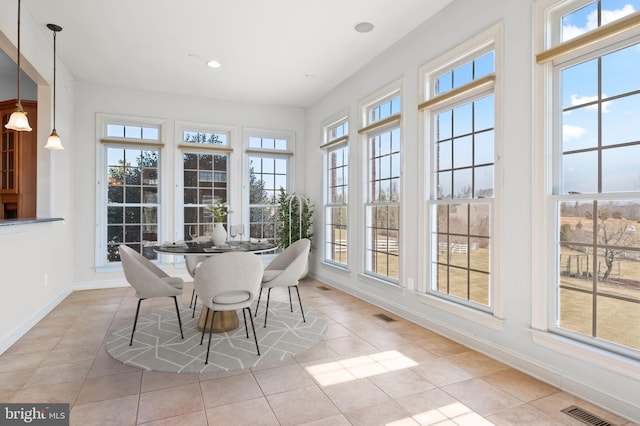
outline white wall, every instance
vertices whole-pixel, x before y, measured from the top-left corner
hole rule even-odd
[[[96,220],[95,206],[96,192],[96,150],[102,147],[96,139],[96,113],[102,113],[159,118],[167,121],[162,156],[169,156],[170,160],[163,171],[165,179],[161,182],[170,188],[174,186],[174,157],[179,154],[174,134],[176,120],[232,127],[232,142],[234,162],[230,173],[237,173],[241,164],[241,140],[243,127],[288,131],[295,133],[296,143],[301,147],[304,143],[304,110],[295,108],[234,103],[202,98],[180,96],[84,83],[77,83],[75,100],[76,110],[76,137],[80,142],[75,151],[76,157],[84,159],[74,164],[74,175],[75,213],[74,232],[77,237],[74,242],[74,281],[76,288],[85,288],[122,283],[123,279],[121,272],[96,272],[94,255]],[[296,190],[304,192],[304,155],[295,155],[295,176],[299,177],[295,183]],[[166,232],[172,231],[175,221],[175,211],[173,207],[179,200],[170,199],[165,200],[170,208],[166,209]],[[169,268],[169,273],[184,274],[184,270],[173,270]],[[172,235],[165,234],[167,240],[173,240]],[[173,197],[173,191],[168,191],[168,196]],[[238,203],[232,208],[236,211]]]
[[[21,48],[24,58],[22,62],[23,68],[36,85],[38,105],[37,133],[38,145],[38,177],[37,216],[42,217],[64,217],[65,221],[26,225],[0,226],[0,282],[5,293],[0,299],[0,354],[40,319],[72,290],[72,216],[71,165],[73,158],[73,103],[70,94],[73,90],[73,80],[64,66],[59,63],[57,70],[58,86],[69,88],[57,94],[57,128],[67,150],[52,153],[44,149],[52,124],[52,100],[51,83],[53,79],[52,54],[52,40],[45,37],[23,9],[21,31]],[[14,53],[17,39],[17,3],[5,2],[0,17],[0,49]]]
[[[389,50],[364,66],[361,70],[307,110],[305,121],[307,147],[306,154],[308,194],[318,207],[322,205],[322,188],[317,177],[322,175],[322,154],[318,147],[322,142],[322,122],[342,111],[350,111],[350,241],[352,245],[350,271],[342,271],[321,263],[321,249],[314,252],[312,275],[331,284],[444,334],[566,390],[636,421],[640,419],[640,363],[625,359],[629,375],[613,368],[617,361],[615,356],[600,358],[596,352],[585,361],[533,343],[531,328],[532,252],[531,225],[533,215],[539,214],[531,202],[532,180],[532,72],[533,68],[532,35],[532,1],[484,0],[457,0]],[[500,237],[494,242],[500,247],[499,269],[493,276],[501,276],[504,290],[503,319],[492,319],[449,308],[444,304],[427,303],[407,285],[412,278],[418,285],[425,279],[420,276],[423,248],[416,236],[425,228],[421,220],[423,192],[421,188],[423,153],[419,131],[417,106],[419,102],[418,68],[499,22],[504,24],[504,66],[501,83],[503,90],[502,118],[503,142],[498,161],[503,167],[503,182],[496,182],[496,191],[503,194],[503,205],[497,204],[498,214],[503,218]],[[402,289],[375,283],[359,274],[364,237],[361,229],[364,215],[360,183],[362,151],[357,129],[359,125],[358,101],[397,79],[403,79],[403,151],[401,249],[403,260]],[[316,225],[316,246],[322,248],[321,226]],[[321,223],[321,209],[317,209],[316,223]],[[584,348],[575,345],[574,352],[584,352]]]

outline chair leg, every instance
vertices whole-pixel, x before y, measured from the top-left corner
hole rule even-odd
[[[212,334],[214,326],[213,328],[213,326],[215,319],[215,315],[216,311],[214,309],[212,316],[212,322],[209,333],[209,340],[207,349],[207,353],[205,361],[205,364],[208,364],[209,353],[210,349]]]
[[[140,305],[142,300],[145,300],[143,299],[139,299],[138,302],[135,316],[132,333],[131,335],[130,344],[129,346],[132,346],[132,343],[134,335],[136,329],[137,321],[139,313]]]
[[[247,326],[246,315],[245,309],[249,309],[249,313],[250,311],[250,309],[248,308],[243,308],[242,313],[243,311],[244,326],[245,324],[246,337],[249,338],[248,330]]]
[[[299,301],[299,303],[303,319],[303,322],[307,322],[306,321],[304,314],[303,307],[302,307],[300,295],[298,286],[296,285],[295,287],[296,289]]]
[[[206,307],[205,320],[204,325],[202,331],[201,341],[200,344],[202,345],[206,328],[207,323],[209,314],[209,309],[210,308]],[[204,310],[204,307],[203,308]]]
[[[193,309],[192,318],[196,317],[195,316],[195,312],[197,303],[197,294],[195,294],[194,302],[193,305]],[[195,293],[195,290],[194,291]]]
[[[286,289],[288,289],[288,293],[290,304],[290,312],[293,312],[292,301],[291,297],[290,286]]]
[[[249,311],[250,321],[251,319],[252,330],[254,335],[254,339],[256,344],[257,353],[259,357],[261,355],[260,352],[257,337],[255,330],[253,318],[250,308],[245,308]],[[245,328],[246,326],[246,316],[245,318]],[[243,308],[243,312],[244,314],[244,310]]]
[[[195,287],[192,291],[191,299],[190,301],[189,308],[191,308],[193,304],[195,295]]]
[[[261,286],[259,293],[259,295],[254,315],[257,317],[258,313],[258,309],[262,292],[263,288]]]
[[[184,339],[182,328],[181,319],[178,305],[177,298],[178,297],[174,296],[173,297],[175,304],[177,315],[179,323],[180,330],[182,339]]]
[[[268,313],[268,309],[270,297],[270,293],[272,288],[269,288],[268,291],[266,307],[265,312],[264,328],[266,328],[267,319]]]

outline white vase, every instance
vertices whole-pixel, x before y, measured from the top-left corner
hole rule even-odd
[[[225,244],[227,239],[227,232],[222,222],[214,222],[214,226],[212,234],[212,239],[214,246],[221,246]]]

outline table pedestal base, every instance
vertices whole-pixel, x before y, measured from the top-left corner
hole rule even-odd
[[[222,333],[236,329],[240,325],[236,311],[216,311],[215,320],[213,327],[213,333]],[[213,314],[213,312],[209,312],[209,317],[205,328],[205,321],[207,308],[203,306],[198,323],[198,330],[202,331],[204,327],[206,332],[209,332],[211,325]]]

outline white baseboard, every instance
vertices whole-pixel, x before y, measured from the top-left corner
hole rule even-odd
[[[0,354],[4,353],[11,346],[22,337],[34,326],[48,314],[73,291],[71,287],[64,290],[57,296],[8,334],[0,340]]]
[[[114,288],[125,287],[129,285],[127,281],[123,279],[117,279],[115,280],[87,281],[88,282],[75,282],[72,287],[73,291],[87,290],[102,289]]]

